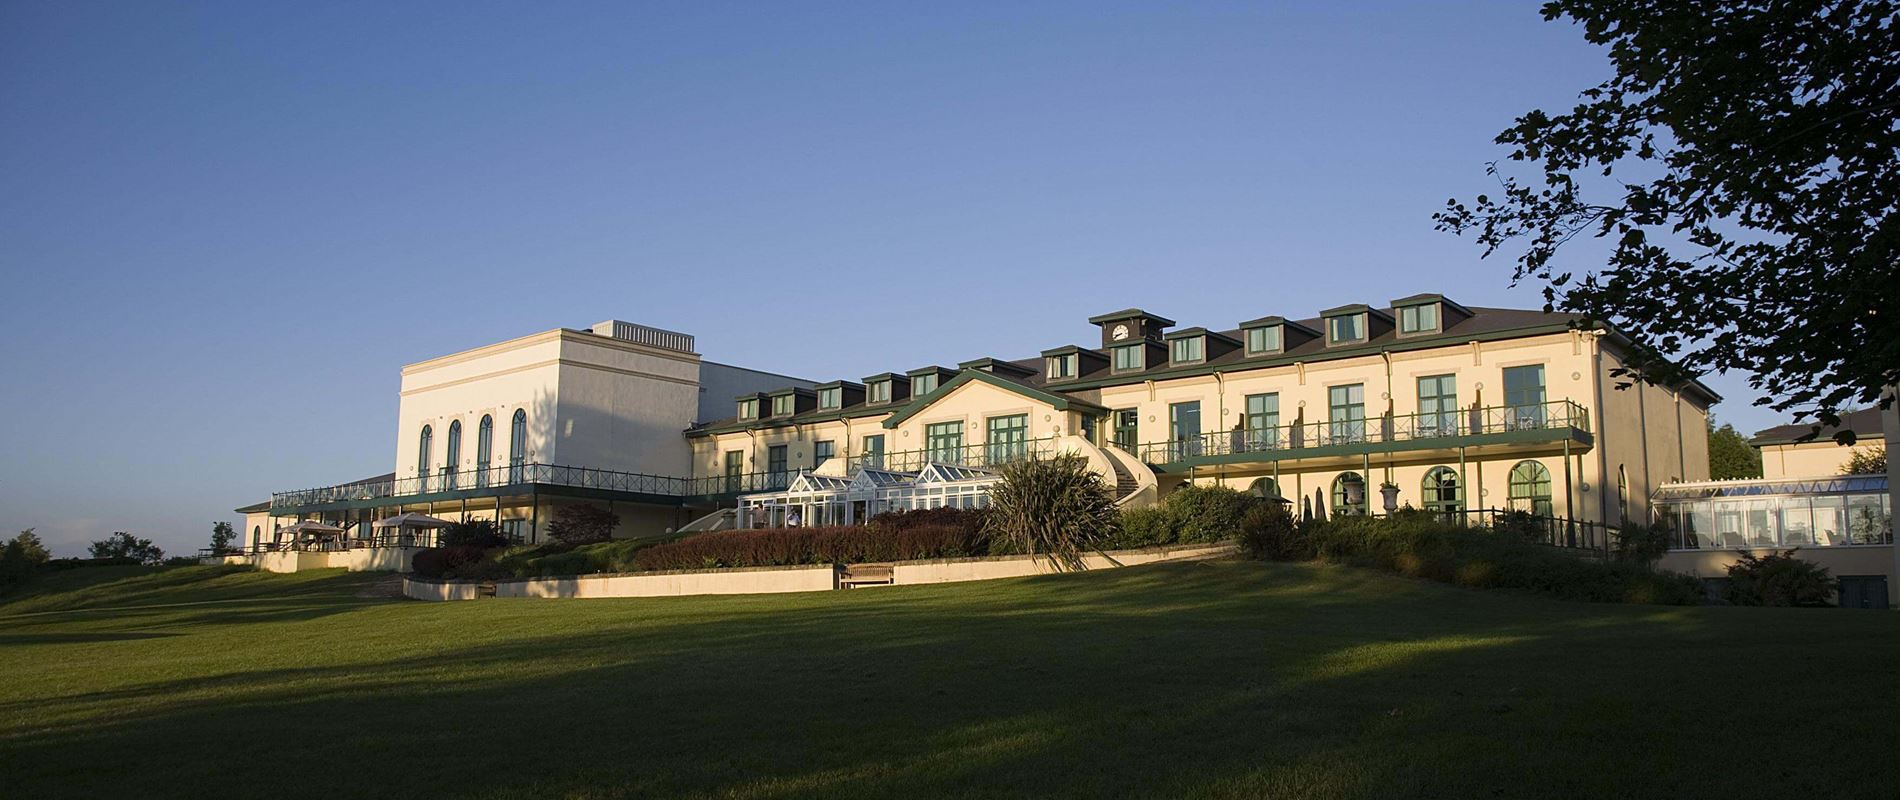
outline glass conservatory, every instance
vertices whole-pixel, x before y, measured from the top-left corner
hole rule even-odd
[[[739,498],[741,528],[862,524],[878,514],[890,511],[936,508],[987,508],[989,488],[1001,478],[996,472],[982,468],[930,462],[914,473],[861,467],[849,478],[806,473],[796,476],[785,490],[746,495]]]
[[[1674,529],[1673,550],[1864,546],[1892,544],[1891,503],[1886,474],[1832,476],[1825,478],[1722,481],[1671,484],[1661,487],[1654,497],[1660,520]]]

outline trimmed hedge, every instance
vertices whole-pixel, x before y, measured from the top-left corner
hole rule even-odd
[[[1634,562],[1601,562],[1540,545],[1513,534],[1442,522],[1423,512],[1402,512],[1390,518],[1350,516],[1299,526],[1297,548],[1317,559],[1369,566],[1404,575],[1469,587],[1521,589],[1565,599],[1598,602],[1694,605],[1705,599],[1700,582],[1690,576],[1656,570]]]
[[[762,529],[706,533],[640,550],[633,558],[639,570],[730,568],[872,562],[974,556],[988,554],[987,539],[963,526],[939,525],[912,525],[894,531],[874,526],[843,526]]]
[[[1123,549],[1180,543],[1192,544],[1217,542],[1233,539],[1240,534],[1248,514],[1253,509],[1277,505],[1245,492],[1218,485],[1187,485],[1177,489],[1156,506],[1124,509],[1121,515],[1121,530],[1108,545],[1114,548]]]

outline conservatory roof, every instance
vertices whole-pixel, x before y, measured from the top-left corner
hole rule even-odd
[[[1729,497],[1779,495],[1803,495],[1861,493],[1883,493],[1887,491],[1888,481],[1886,474],[1867,474],[1789,479],[1759,479],[1667,484],[1657,490],[1653,498],[1660,501]]]

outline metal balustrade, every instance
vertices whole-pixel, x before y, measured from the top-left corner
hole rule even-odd
[[[684,499],[737,493],[778,490],[787,487],[797,472],[767,472],[699,477],[682,477],[525,462],[451,474],[442,473],[273,493],[271,504],[272,509],[304,507],[345,502],[362,502],[467,490],[495,493],[512,487],[549,486],[614,491]]]
[[[864,468],[904,472],[916,472],[931,463],[991,469],[995,469],[1034,457],[1047,457],[1055,454],[1057,438],[1046,438],[952,446],[849,456],[847,462],[848,473]]]
[[[1590,430],[1589,415],[1583,406],[1567,399],[1541,403],[1470,408],[1451,411],[1387,416],[1368,419],[1298,423],[1254,430],[1235,430],[1203,433],[1193,436],[1139,445],[1136,455],[1151,464],[1179,463],[1191,458],[1333,447],[1450,439],[1458,437],[1532,430]]]

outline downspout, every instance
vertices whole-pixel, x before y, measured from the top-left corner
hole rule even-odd
[[[1593,422],[1596,436],[1595,449],[1599,465],[1598,477],[1599,518],[1606,526],[1609,516],[1602,483],[1607,474],[1607,416],[1604,406],[1603,384],[1606,380],[1603,369],[1601,341],[1602,331],[1597,331],[1590,334],[1593,389],[1596,405]]]

